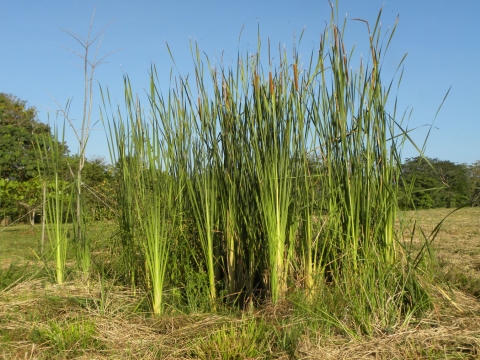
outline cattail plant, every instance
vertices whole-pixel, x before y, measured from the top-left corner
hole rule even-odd
[[[321,36],[318,52],[313,52],[307,64],[302,63],[295,48],[291,59],[285,50],[279,52],[279,62],[276,67],[269,61],[268,73],[263,71],[260,36],[256,55],[243,57],[239,54],[234,68],[227,68],[202,58],[197,46],[192,48],[195,69],[194,84],[189,83],[188,77],[176,76],[166,96],[160,91],[155,67],[152,67],[149,97],[149,111],[144,111],[131,92],[130,83],[126,81],[126,120],[119,109],[116,121],[109,121],[112,158],[119,168],[124,251],[143,254],[133,262],[145,261],[146,288],[151,291],[154,312],[160,313],[165,274],[168,270],[170,244],[178,244],[181,237],[192,250],[194,268],[207,276],[209,302],[213,309],[220,300],[242,304],[256,296],[276,303],[286,297],[289,291],[305,291],[310,302],[332,288],[353,304],[356,321],[369,323],[363,328],[369,333],[374,317],[380,312],[384,322],[394,321],[405,310],[406,296],[412,310],[425,300],[414,271],[396,250],[394,228],[401,147],[406,137],[394,109],[388,112],[391,83],[385,86],[381,80],[381,65],[392,36],[384,47],[380,40],[380,14],[372,32],[367,25],[371,58],[366,68],[361,61],[358,71],[352,69],[352,53],[347,52],[344,40],[345,26],[339,29],[332,12],[332,21]],[[187,223],[196,225],[189,235],[183,231]]]
[[[46,202],[44,218],[46,219],[46,227],[54,257],[55,263],[55,277],[58,284],[62,284],[65,279],[65,269],[68,241],[68,226],[67,222],[71,214],[71,206],[72,200],[71,185],[62,178],[60,168],[60,160],[64,152],[64,125],[61,139],[59,139],[58,129],[55,125],[53,136],[45,136],[38,141],[39,147],[40,157],[42,164],[40,173],[48,184],[44,189],[45,193],[44,200]]]
[[[139,168],[138,159],[135,155],[135,144],[134,140],[138,137],[132,132],[138,127],[134,127],[131,131],[131,124],[134,123],[137,116],[135,105],[132,101],[132,96],[130,90],[130,83],[128,78],[124,78],[126,106],[126,120],[123,116],[119,108],[117,112],[118,121],[107,122],[108,118],[106,119],[102,116],[105,126],[108,126],[108,143],[111,159],[115,167],[114,174],[117,183],[116,190],[116,201],[119,206],[117,220],[119,228],[121,251],[120,261],[124,265],[126,281],[131,287],[134,293],[136,293],[136,285],[142,282],[141,276],[145,274],[143,265],[145,262],[137,234],[138,230],[138,224],[135,207],[136,192],[138,188],[139,177],[138,170]],[[109,90],[104,93],[102,88],[101,93],[103,103],[111,105]]]

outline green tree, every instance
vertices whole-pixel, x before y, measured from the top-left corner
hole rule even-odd
[[[82,212],[86,220],[100,220],[111,219],[113,215],[111,211],[115,191],[112,171],[104,159],[100,157],[85,159],[82,171],[82,183],[83,193],[82,197],[83,207]],[[62,171],[64,177],[73,180],[72,176],[76,176],[81,159],[78,154],[64,158],[62,166]]]
[[[38,121],[36,117],[37,113],[34,107],[27,107],[26,102],[19,99],[12,95],[0,93],[0,178],[21,181],[25,181],[34,177],[37,173],[38,150],[35,142],[37,136],[50,133],[50,127]]]
[[[1,216],[17,217],[32,212],[30,222],[34,221],[33,210],[41,201],[42,186],[37,178],[40,153],[38,145],[44,143],[38,139],[44,136],[51,137],[50,126],[37,120],[37,112],[35,108],[27,106],[26,102],[10,94],[0,93],[0,177],[1,181],[0,202]],[[61,147],[63,155],[67,153],[67,147],[63,143]],[[48,148],[45,154],[49,153]]]
[[[7,214],[7,211],[11,217],[13,215],[15,216],[22,215],[27,212],[29,222],[33,227],[36,215],[41,209],[43,184],[38,176],[25,181],[21,181],[1,179],[0,186],[0,194],[4,196],[5,203],[1,204]]]
[[[402,185],[402,192],[399,197],[399,205],[403,208],[414,208],[423,209],[443,207],[451,208],[463,205],[469,202],[472,195],[472,183],[469,168],[466,164],[458,164],[445,160],[426,158],[420,156],[413,158],[407,159],[402,166],[402,173],[401,177]]]
[[[443,160],[444,161],[436,161],[435,166],[436,172],[441,182],[445,187],[439,194],[441,201],[441,206],[449,208],[461,206],[467,204],[470,200],[472,189],[469,174],[469,167],[465,164],[456,164],[452,162]]]
[[[472,190],[471,191],[471,202],[472,206],[479,206],[480,204],[480,160],[477,160],[475,163],[469,166],[469,170],[471,186]]]

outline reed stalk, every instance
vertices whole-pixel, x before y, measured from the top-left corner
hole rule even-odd
[[[38,148],[40,152],[43,172],[39,170],[49,185],[44,188],[45,194],[44,198],[46,214],[44,214],[47,232],[54,256],[55,264],[55,279],[58,284],[62,284],[65,279],[65,272],[66,258],[68,243],[68,228],[67,221],[71,213],[71,209],[72,197],[70,184],[61,178],[60,164],[60,160],[64,152],[64,135],[65,125],[63,128],[62,135],[60,139],[57,127],[55,125],[53,136],[46,136],[38,140],[38,144],[43,143],[43,146]]]
[[[178,242],[179,234],[190,219],[196,225],[186,244],[198,250],[195,267],[207,276],[209,302],[214,309],[221,293],[234,302],[251,300],[253,296],[266,297],[274,303],[284,299],[290,289],[304,289],[311,301],[330,284],[360,309],[356,319],[369,322],[364,331],[369,332],[376,313],[381,312],[389,322],[405,309],[400,298],[418,285],[418,280],[412,271],[404,271],[405,259],[398,259],[394,229],[401,146],[407,137],[396,117],[396,109],[389,111],[391,83],[385,86],[381,79],[381,65],[391,38],[383,46],[380,35],[380,14],[371,33],[368,25],[370,65],[353,71],[352,53],[347,53],[344,38],[346,26],[339,28],[332,11],[332,19],[322,35],[318,52],[313,52],[308,63],[302,63],[295,49],[290,62],[285,51],[280,51],[277,69],[271,64],[269,47],[269,70],[263,72],[260,36],[256,55],[243,58],[239,54],[235,67],[226,69],[220,64],[212,65],[207,57],[203,59],[197,47],[192,47],[196,90],[192,89],[187,77],[171,77],[171,87],[165,97],[160,90],[156,69],[152,66],[148,112],[142,112],[126,81],[127,120],[118,112],[118,124],[112,122],[110,133],[114,161],[120,164],[121,188],[125,197],[120,204],[124,218],[122,222],[130,235],[139,239],[147,266],[146,274],[153,289],[154,312],[159,309],[170,244]],[[414,292],[413,298],[423,302],[422,291]],[[375,279],[381,279],[385,286],[375,288]]]

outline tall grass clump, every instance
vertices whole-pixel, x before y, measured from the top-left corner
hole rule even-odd
[[[40,138],[38,142],[39,146],[40,158],[42,164],[40,172],[48,186],[46,186],[46,195],[44,200],[46,203],[44,216],[46,220],[46,227],[55,263],[55,278],[58,284],[62,284],[65,279],[65,270],[68,242],[68,223],[71,213],[71,204],[72,200],[71,185],[62,178],[60,168],[60,160],[64,153],[64,126],[61,138],[60,140],[57,127],[54,127],[54,132],[53,136],[47,136]]]
[[[149,291],[153,313],[160,314],[163,310],[163,291],[165,275],[171,245],[177,232],[177,219],[181,203],[178,178],[174,177],[175,166],[172,162],[174,148],[161,137],[161,125],[164,118],[160,108],[156,106],[152,96],[151,113],[145,116],[138,101],[133,97],[128,77],[125,81],[125,100],[127,107],[127,118],[125,123],[115,124],[110,129],[111,140],[110,147],[117,166],[117,176],[119,184],[120,223],[123,249],[126,256],[127,273],[133,287],[140,281]],[[137,273],[143,274],[144,278],[139,281],[135,278]],[[144,268],[139,271],[139,262],[144,262]]]
[[[311,306],[333,296],[343,299],[323,306],[318,314],[327,322],[345,315],[345,307],[352,326],[363,332],[371,332],[375,323],[390,327],[406,315],[427,308],[428,298],[415,268],[398,248],[393,225],[396,218],[398,182],[401,168],[401,148],[407,137],[396,114],[396,101],[389,100],[393,80],[385,85],[381,79],[382,63],[396,27],[381,40],[380,12],[372,31],[365,20],[365,32],[369,39],[369,59],[354,71],[353,52],[347,53],[344,42],[345,22],[340,30],[332,9],[331,21],[322,34],[319,47],[303,67],[295,47],[291,59],[285,50],[279,50],[277,65],[272,63],[271,48],[268,41],[268,71],[262,64],[262,43],[259,34],[257,53],[252,56],[238,56],[234,67],[226,68],[221,64],[211,64],[208,57],[203,57],[195,43],[192,49],[195,77],[175,77],[166,96],[159,90],[156,69],[152,67],[148,100],[149,111],[144,111],[131,92],[130,83],[126,81],[126,118],[120,110],[109,120],[112,160],[117,164],[120,194],[120,220],[124,250],[130,258],[147,263],[146,278],[151,286],[170,269],[178,269],[180,264],[169,264],[169,243],[190,251],[188,268],[206,275],[209,301],[213,309],[220,301],[243,306],[256,300],[266,300],[276,303],[288,298],[291,292],[303,293]],[[194,230],[187,234],[183,229],[193,222]],[[109,104],[108,96],[104,96],[106,108]],[[176,286],[174,278],[168,285]],[[142,255],[136,259],[139,248]]]
[[[143,267],[144,259],[134,231],[138,228],[135,202],[137,186],[139,179],[137,172],[138,168],[137,159],[133,153],[134,142],[137,138],[137,134],[133,133],[128,137],[129,131],[134,131],[136,127],[130,130],[132,123],[135,124],[136,119],[135,104],[126,92],[127,119],[124,119],[119,111],[119,123],[113,122],[109,130],[110,141],[109,146],[112,162],[115,166],[114,170],[114,174],[116,182],[116,202],[119,204],[117,220],[119,228],[119,234],[121,251],[119,261],[124,271],[122,271],[125,283],[131,286],[134,293],[141,277],[144,275]],[[128,89],[128,84],[126,81],[124,89]]]

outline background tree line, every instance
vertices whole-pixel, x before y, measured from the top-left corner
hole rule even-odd
[[[49,174],[42,168],[43,178],[39,177],[39,171],[42,166],[40,159],[40,154],[49,153],[49,149],[45,149],[45,144],[41,139],[45,136],[50,137],[54,140],[50,126],[41,122],[37,118],[37,112],[35,108],[27,106],[26,102],[10,94],[0,93],[0,221],[7,219],[11,221],[21,218],[25,221],[33,222],[41,214],[43,198],[43,187],[48,186],[51,181]],[[83,184],[86,189],[85,194],[86,207],[85,214],[88,219],[97,220],[112,217],[105,203],[113,187],[112,170],[103,158],[87,159],[85,164]],[[71,182],[78,168],[80,160],[78,155],[71,155],[66,144],[60,144],[62,151],[61,161],[60,165],[62,181]],[[65,194],[66,199],[73,194]]]
[[[418,157],[406,159],[402,166],[401,183],[398,201],[400,208],[405,209],[422,209],[439,208],[443,207],[448,208],[453,208],[467,205],[476,206],[480,205],[480,161],[477,161],[473,164],[457,164],[450,161],[418,156]]]

